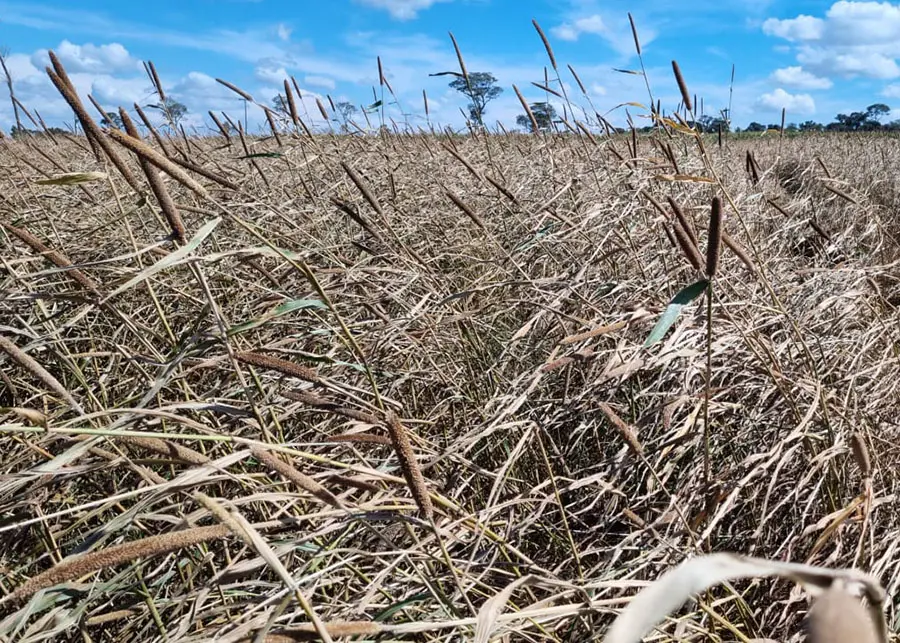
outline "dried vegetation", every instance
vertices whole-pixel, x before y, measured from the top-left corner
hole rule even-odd
[[[649,137],[574,134],[313,136],[297,120],[277,137],[174,137],[136,141],[130,133],[87,130],[103,144],[76,137],[0,141],[0,454],[0,640],[280,641],[345,637],[453,641],[505,636],[534,642],[598,638],[635,592],[688,555],[731,550],[772,559],[865,569],[894,596],[900,584],[900,424],[900,185],[900,147],[889,137],[852,135],[705,141],[668,124]],[[808,603],[786,583],[741,581],[707,593],[660,626],[667,641],[713,632],[726,640],[787,639],[797,633]],[[668,302],[704,270],[716,280],[654,346],[644,342]],[[47,176],[103,170],[87,183],[48,185]],[[704,258],[713,197],[721,198],[712,247]]]

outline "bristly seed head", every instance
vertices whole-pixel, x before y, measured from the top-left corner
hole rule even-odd
[[[690,94],[678,64],[674,59],[672,62],[672,66],[685,108],[688,111],[693,111],[693,106]]]
[[[706,262],[706,273],[709,278],[714,277],[718,267],[720,251],[722,230],[722,209],[720,197],[714,196],[712,203],[708,235]]]

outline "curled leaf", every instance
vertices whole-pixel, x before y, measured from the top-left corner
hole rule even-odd
[[[865,594],[869,602],[869,612],[881,643],[887,643],[887,629],[882,610],[885,592],[876,579],[856,569],[830,569],[801,564],[767,560],[730,553],[717,553],[687,560],[641,591],[618,617],[605,635],[603,643],[637,643],[660,622],[681,607],[690,597],[726,581],[774,576],[794,581],[815,596],[829,596],[837,589]]]
[[[709,284],[708,280],[704,279],[687,286],[677,293],[671,301],[643,345],[645,348],[650,346],[661,340],[669,329],[677,319],[684,307],[692,302],[704,292]]]
[[[35,184],[42,185],[70,185],[106,179],[108,175],[104,172],[75,172],[61,174],[45,179],[35,181]]]

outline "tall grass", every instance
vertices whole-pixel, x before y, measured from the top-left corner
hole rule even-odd
[[[223,114],[213,135],[188,137],[168,131],[100,129],[84,111],[87,136],[0,141],[0,383],[1,636],[17,640],[286,640],[290,637],[383,636],[413,640],[588,640],[601,634],[648,579],[707,548],[817,565],[862,567],[892,592],[897,589],[896,414],[900,380],[900,225],[900,151],[888,136],[732,137],[724,147],[653,107],[654,132],[619,136],[599,115],[538,136],[480,130],[476,136],[379,129],[380,137],[313,133],[293,104],[289,119],[256,136]],[[804,616],[788,586],[735,580],[658,627],[660,641],[707,635],[739,639],[790,637]],[[73,108],[82,105],[57,59],[50,74]],[[676,86],[689,113],[695,102],[676,64]],[[535,21],[560,89],[559,60]],[[248,102],[253,96],[220,79]]]

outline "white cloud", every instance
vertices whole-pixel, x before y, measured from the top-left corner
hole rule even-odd
[[[577,41],[582,34],[605,35],[608,31],[606,25],[601,16],[597,14],[589,15],[570,22],[565,22],[558,26],[551,29],[551,33],[562,40],[571,41]]]
[[[765,93],[758,97],[756,104],[757,109],[772,111],[779,111],[783,109],[792,114],[811,114],[815,112],[815,100],[808,94],[791,94],[781,88],[777,88],[773,92]]]
[[[121,106],[130,109],[133,103],[143,104],[150,98],[154,97],[152,88],[146,76],[138,76],[130,78],[118,78],[107,75],[91,78],[91,95],[102,104],[117,107]]]
[[[263,64],[255,68],[254,73],[255,78],[262,82],[272,84],[282,84],[284,80],[289,78],[290,75],[283,65],[278,65],[277,61],[263,61]]]
[[[900,68],[893,57],[865,47],[858,47],[846,51],[818,48],[803,49],[797,56],[798,61],[811,68],[824,73],[832,73],[851,78],[858,76],[879,79],[891,79],[900,76]]]
[[[762,26],[764,33],[782,38],[791,41],[808,41],[820,39],[824,33],[825,21],[811,16],[801,15],[796,18],[782,20],[772,18],[765,21]]]
[[[882,90],[881,95],[890,98],[900,98],[900,84],[889,84]]]
[[[5,61],[10,74],[15,81],[19,82],[29,78],[43,75],[44,73],[34,62],[32,56],[21,54],[10,54]]]
[[[822,18],[804,15],[785,20],[769,19],[763,23],[763,33],[784,39],[794,44],[798,62],[813,75],[823,77],[832,76],[886,79],[900,77],[900,66],[896,63],[900,55],[900,5],[887,2],[841,0],[831,5]]]
[[[70,73],[108,73],[120,71],[133,71],[142,69],[140,63],[130,55],[123,45],[116,43],[105,44],[97,46],[91,43],[80,45],[74,44],[64,39],[54,51],[66,69]],[[40,50],[31,57],[36,66],[43,67],[49,65],[49,56],[47,50]]]
[[[438,2],[444,2],[450,0],[356,0],[362,4],[374,8],[388,11],[392,18],[399,20],[409,20],[417,17],[418,12],[429,8]]]
[[[787,68],[777,69],[772,75],[772,80],[777,83],[791,88],[811,90],[822,89],[828,89],[833,86],[833,82],[829,79],[816,76],[806,71],[800,66],[785,67]]]
[[[336,86],[335,81],[329,77],[312,75],[306,75],[303,80],[304,84],[327,89],[334,90]]]
[[[576,17],[570,17],[560,24],[550,29],[551,35],[561,40],[572,42],[579,40],[583,35],[589,35],[602,37],[614,49],[621,54],[626,55],[635,54],[633,35],[627,18],[621,17],[614,19],[612,24],[600,14],[595,13]],[[644,26],[639,29],[639,36],[642,47],[649,45],[656,37],[657,33],[652,27]]]
[[[287,26],[283,23],[279,23],[276,28],[276,32],[279,39],[286,42],[290,40],[290,37],[293,30]]]

